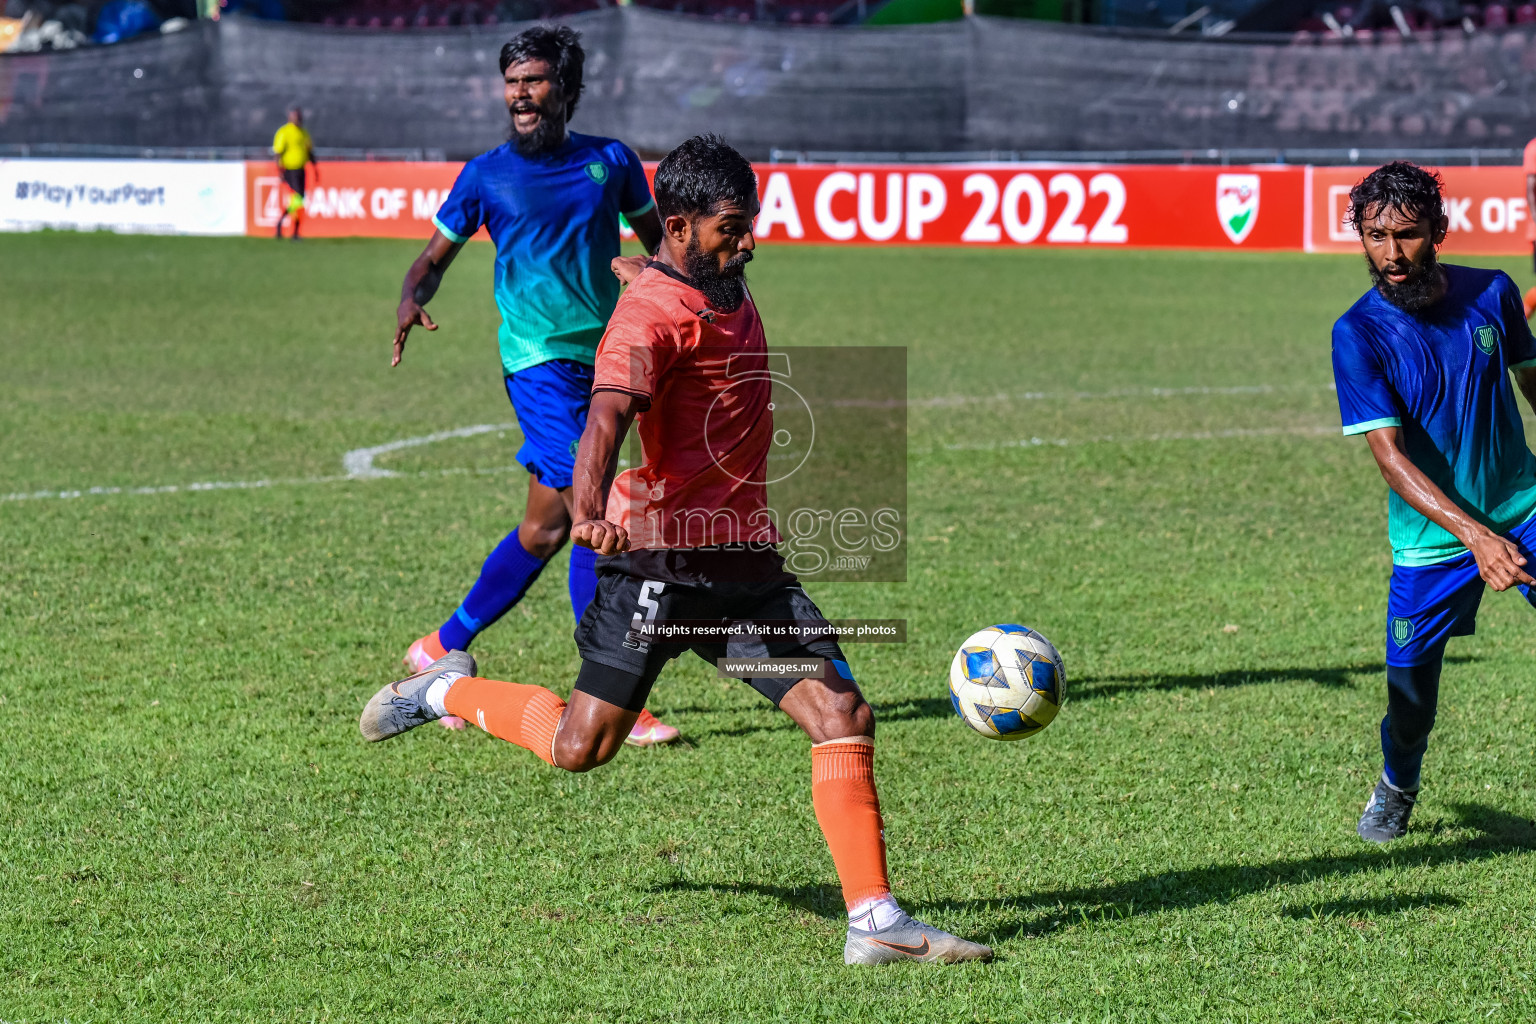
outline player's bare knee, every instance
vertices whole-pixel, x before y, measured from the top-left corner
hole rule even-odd
[[[623,744],[623,736],[604,732],[594,736],[574,734],[568,736],[563,732],[556,737],[553,751],[556,763],[560,768],[575,773],[584,773],[606,764],[614,758]]]
[[[527,552],[537,558],[546,559],[553,557],[565,543],[569,534],[569,524],[541,524],[525,522],[519,528],[519,540]]]
[[[856,707],[851,714],[852,724],[857,729],[849,735],[873,737],[875,733],[875,717],[872,707],[863,699],[862,695],[858,695]]]
[[[838,694],[836,702],[824,719],[822,729],[828,735],[816,742],[824,742],[829,739],[852,737],[874,737],[875,721],[873,710],[860,694],[856,692],[851,695]]]
[[[873,737],[875,726],[874,712],[856,688],[838,692],[823,688],[811,692],[815,695],[808,713],[802,713],[796,718],[812,742],[819,743],[837,739],[860,736]]]
[[[598,742],[595,737],[581,736],[570,736],[562,733],[556,737],[552,753],[557,766],[569,772],[580,773],[589,771],[603,763],[598,758]]]

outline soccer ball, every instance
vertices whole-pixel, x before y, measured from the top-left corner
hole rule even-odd
[[[1020,625],[1002,624],[982,629],[964,642],[952,662],[949,683],[951,701],[957,715],[975,731],[990,739],[1017,740],[1034,735],[1054,721],[1065,694],[1065,676],[1060,653],[1043,635]]]

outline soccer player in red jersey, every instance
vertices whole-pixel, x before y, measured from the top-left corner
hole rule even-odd
[[[874,719],[825,620],[777,552],[764,481],[773,431],[768,374],[764,331],[742,274],[756,247],[751,224],[758,211],[757,181],[749,163],[718,138],[701,135],[676,148],[658,167],[653,188],[665,231],[656,259],[643,266],[618,304],[597,351],[592,404],[577,456],[573,539],[600,554],[598,593],[577,627],[576,641],[583,660],[569,704],[544,687],[478,678],[472,656],[455,650],[422,672],[382,688],[366,705],[359,724],[364,737],[375,742],[452,713],[564,770],[585,772],[615,757],[663,666],[688,649],[711,661],[728,658],[796,657],[825,666],[817,675],[801,678],[754,678],[747,681],[800,725],[811,741],[812,801],[840,879],[850,918],[844,953],[845,963],[990,959],[992,950],[916,921],[900,909],[888,884],[882,821],[873,777]],[[812,625],[806,640],[766,640],[742,630],[708,641],[657,641],[644,625],[669,620],[736,622],[773,620]],[[642,464],[613,479],[620,443],[637,420]],[[635,266],[615,261],[621,276],[632,276]]]

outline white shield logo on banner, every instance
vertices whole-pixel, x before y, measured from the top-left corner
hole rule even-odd
[[[1224,174],[1218,175],[1216,186],[1216,203],[1218,218],[1224,231],[1234,244],[1241,244],[1251,232],[1258,217],[1260,194],[1260,177],[1255,174]]]

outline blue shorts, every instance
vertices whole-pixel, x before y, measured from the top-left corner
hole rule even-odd
[[[1429,566],[1394,566],[1389,589],[1386,632],[1386,663],[1391,666],[1409,667],[1436,661],[1449,637],[1475,634],[1477,611],[1486,585],[1470,550],[1455,557]],[[1527,570],[1536,576],[1536,557],[1531,551],[1536,545],[1536,516],[1504,534],[1516,543],[1528,561]],[[1527,602],[1536,606],[1536,597],[1527,585],[1518,585]]]
[[[515,457],[541,484],[558,490],[572,486],[575,454],[586,423],[591,397],[593,370],[591,366],[570,360],[558,359],[536,365],[507,376],[504,384],[525,440]]]

